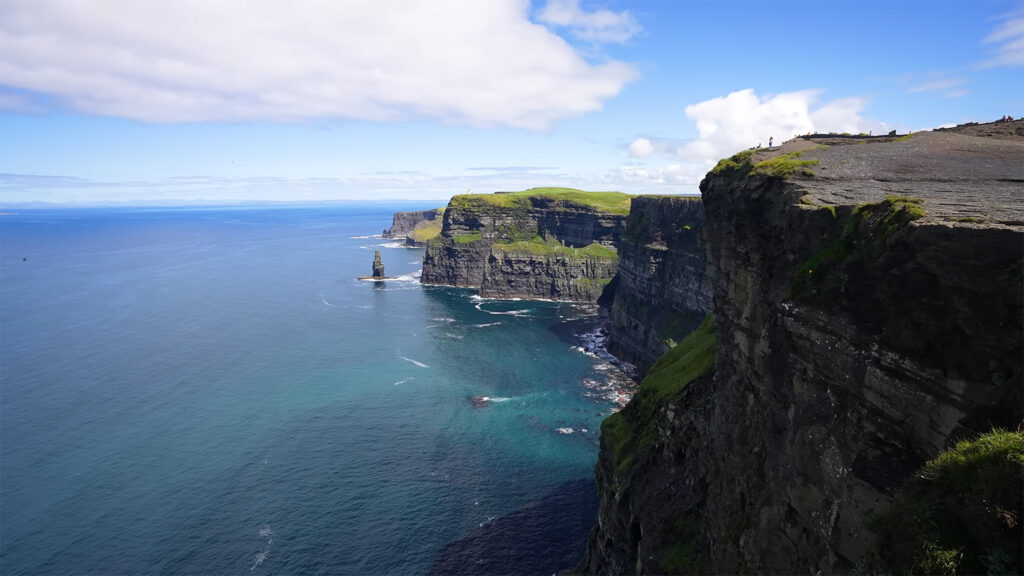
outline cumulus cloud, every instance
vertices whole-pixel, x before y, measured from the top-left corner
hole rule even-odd
[[[1004,14],[1002,20],[990,34],[984,39],[984,43],[994,45],[995,55],[981,65],[985,67],[996,67],[1000,66],[1015,67],[1024,66],[1024,10]]]
[[[616,175],[623,183],[662,186],[691,186],[691,193],[706,173],[717,161],[738,151],[758,145],[767,146],[769,137],[773,137],[776,145],[796,135],[811,132],[844,132],[855,133],[873,131],[879,133],[886,128],[884,124],[867,121],[859,115],[866,102],[859,98],[842,98],[821,102],[819,89],[783,93],[768,97],[760,97],[750,88],[687,106],[684,114],[695,122],[698,136],[690,140],[659,138],[639,138],[630,145],[630,155],[636,158],[645,158],[657,155],[671,159],[672,163],[665,167],[621,166]]]
[[[630,155],[639,158],[645,158],[655,154],[655,148],[651,140],[647,138],[639,138],[633,141],[629,148]]]
[[[272,0],[130,0],[97,3],[68,0],[8,0],[0,24],[0,84],[47,98],[74,112],[126,118],[145,122],[242,121],[300,122],[321,118],[345,118],[375,121],[426,120],[472,125],[545,129],[559,119],[595,111],[638,75],[634,67],[620,61],[588,62],[560,36],[529,19],[529,3],[522,0],[447,0],[443,2],[352,0],[315,0],[287,4]],[[621,14],[583,13],[575,2],[555,3],[551,13],[577,34],[614,37]],[[570,10],[559,16],[559,6]]]
[[[539,22],[558,27],[567,27],[572,35],[584,41],[624,43],[641,30],[637,21],[628,11],[614,12],[603,9],[592,12],[587,12],[581,9],[578,0],[549,0],[536,16]]]
[[[809,90],[783,93],[763,98],[756,95],[753,89],[745,89],[685,107],[685,115],[696,122],[699,137],[677,148],[677,155],[711,165],[722,157],[759,144],[767,146],[769,137],[773,137],[776,145],[798,134],[810,132],[854,132],[867,131],[869,124],[858,114],[867,102],[858,98],[844,98],[818,104],[821,91]]]

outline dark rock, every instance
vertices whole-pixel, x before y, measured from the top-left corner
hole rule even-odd
[[[849,573],[871,553],[876,537],[868,519],[889,506],[893,490],[906,484],[920,465],[957,441],[999,426],[1016,430],[1022,419],[1024,379],[1024,216],[1019,183],[1024,180],[1021,138],[973,136],[992,127],[980,124],[973,133],[943,132],[918,133],[904,140],[803,150],[814,176],[776,177],[753,170],[754,163],[795,150],[789,143],[776,152],[757,151],[746,164],[742,158],[709,173],[701,185],[705,215],[703,239],[706,243],[717,345],[714,377],[702,377],[657,404],[650,438],[632,453],[623,453],[604,436],[596,472],[601,504],[580,573]],[[620,272],[638,265],[625,259],[649,255],[621,250]]]
[[[376,278],[385,278],[385,269],[382,261],[381,254],[379,250],[375,250],[374,258],[372,268],[372,276]]]
[[[641,378],[669,347],[671,341],[678,342],[701,322],[711,306],[711,287],[706,270],[706,248],[701,238],[704,210],[700,197],[664,196],[640,196],[633,199],[626,229],[619,246],[618,288],[610,308],[612,325],[607,349],[619,358],[637,366]]]
[[[428,243],[423,265],[421,281],[428,284],[481,288],[481,295],[496,298],[535,298],[595,302],[616,272],[618,259],[615,250],[625,225],[626,215],[603,211],[590,206],[543,196],[523,196],[515,202],[496,202],[484,195],[463,195],[454,197],[445,210],[441,235]]]

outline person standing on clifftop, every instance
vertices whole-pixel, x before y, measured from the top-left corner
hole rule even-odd
[[[770,149],[772,149],[773,145],[773,137],[771,137],[769,138],[768,147]]]

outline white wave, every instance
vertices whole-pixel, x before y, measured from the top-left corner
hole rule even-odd
[[[503,397],[487,397],[485,396],[481,399],[485,401],[498,403],[507,402],[512,400],[515,398]]]
[[[447,317],[435,317],[431,319],[438,322],[443,322],[447,323],[457,321],[453,318]]]
[[[352,236],[348,237],[351,239],[375,239],[382,238],[382,234],[374,234],[374,235]]]
[[[417,261],[412,261],[407,264],[417,264],[421,263],[421,260],[415,260]]]
[[[565,435],[573,434],[575,432],[574,428],[570,427],[563,427],[561,428],[557,428],[556,431],[558,434]]]
[[[259,530],[259,537],[265,541],[265,548],[256,551],[253,563],[250,568],[250,572],[254,572],[257,567],[261,566],[269,555],[270,547],[273,542],[273,532],[268,524]]]
[[[322,292],[319,295],[321,300],[326,306],[331,307],[337,307],[337,305],[332,304],[327,301],[326,300]]]
[[[381,243],[376,245],[376,247],[392,248],[404,248],[407,246],[402,242],[387,242]]]
[[[462,335],[447,332],[442,334],[445,336],[451,338],[460,340],[464,338],[464,336]]]
[[[414,377],[410,377],[394,382],[393,384],[394,386],[398,386],[406,383],[410,381],[414,380]]]
[[[398,357],[401,359],[411,363],[422,368],[429,368],[429,365],[401,355],[399,353]]]
[[[499,321],[499,322],[486,323],[478,324],[474,324],[473,327],[481,328],[493,326],[500,325],[503,323]]]
[[[532,311],[532,309],[526,309],[506,311],[492,311],[483,309],[482,306],[483,302],[478,302],[474,307],[479,311],[494,315],[509,315],[518,317],[523,316],[528,316]]]
[[[392,281],[407,282],[413,282],[418,281],[422,273],[422,270],[418,270],[413,272],[405,274],[392,278]]]

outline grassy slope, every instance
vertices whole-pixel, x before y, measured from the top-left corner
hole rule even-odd
[[[415,242],[426,242],[440,235],[442,229],[443,221],[439,214],[439,217],[432,220],[426,220],[418,223],[410,235]]]
[[[617,474],[621,482],[627,480],[629,466],[635,459],[638,453],[654,442],[656,433],[657,412],[664,402],[680,392],[693,380],[713,372],[717,341],[710,312],[699,327],[661,357],[642,382],[638,391],[630,403],[620,412],[607,417],[602,424],[603,448],[612,450]]]

